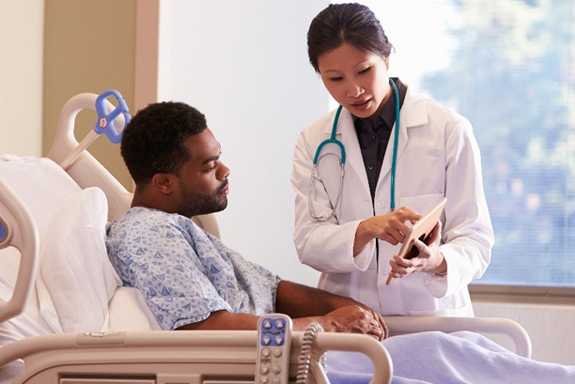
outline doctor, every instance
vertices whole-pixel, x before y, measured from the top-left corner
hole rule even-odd
[[[328,91],[340,106],[306,128],[299,136],[295,150],[292,181],[296,194],[294,239],[300,261],[322,272],[319,287],[334,293],[351,297],[385,314],[424,314],[474,316],[467,286],[474,279],[481,277],[489,263],[494,237],[482,184],[480,153],[469,122],[463,117],[430,99],[414,93],[401,80],[388,77],[389,56],[392,48],[379,22],[368,7],[358,4],[329,5],[314,18],[308,32],[308,52],[310,61]],[[447,203],[441,220],[426,243],[417,242],[418,256],[410,261],[395,257],[410,225],[445,198]],[[394,278],[386,285],[388,273]]]

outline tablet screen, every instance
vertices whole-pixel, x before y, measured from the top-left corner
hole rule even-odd
[[[415,246],[412,244],[409,248],[404,257],[404,259],[411,259],[417,257],[419,253],[419,249]],[[419,238],[419,240],[427,244],[427,240],[431,237],[428,235],[422,234]]]

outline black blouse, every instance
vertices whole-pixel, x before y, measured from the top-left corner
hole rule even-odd
[[[384,157],[395,119],[395,98],[392,90],[392,94],[385,103],[380,106],[377,112],[367,118],[361,118],[353,116],[354,125],[358,139],[372,197],[374,201],[376,188]],[[394,78],[399,90],[400,96],[400,109],[405,98],[407,86],[398,79]]]

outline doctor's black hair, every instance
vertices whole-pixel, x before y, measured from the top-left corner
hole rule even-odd
[[[315,71],[319,73],[318,60],[319,56],[338,47],[345,42],[359,49],[377,54],[383,57],[388,57],[393,47],[389,41],[379,21],[371,10],[365,5],[354,3],[345,3],[343,4],[331,4],[315,16],[310,25],[307,36],[308,52],[309,60]]]
[[[121,145],[121,154],[128,169],[137,186],[142,186],[149,182],[155,173],[175,173],[184,162],[190,157],[184,142],[189,136],[201,133],[208,126],[204,115],[196,109],[184,103],[176,102],[161,102],[151,104],[138,112],[132,119],[124,130]]]

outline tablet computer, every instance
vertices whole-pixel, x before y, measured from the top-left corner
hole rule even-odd
[[[403,258],[408,259],[416,257],[419,251],[413,244],[417,238],[418,239],[425,242],[440,219],[442,213],[448,199],[444,198],[425,215],[415,222],[403,243],[398,255]]]

